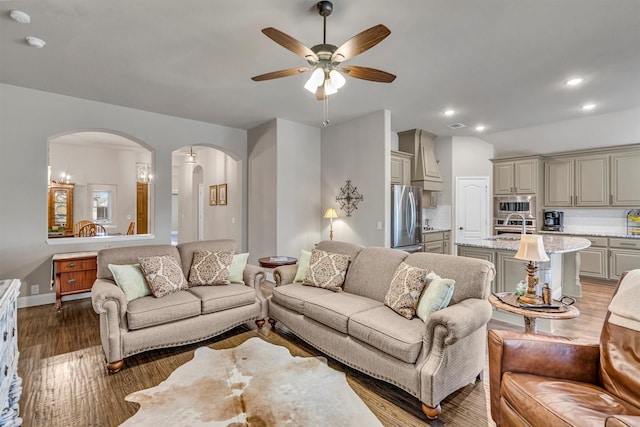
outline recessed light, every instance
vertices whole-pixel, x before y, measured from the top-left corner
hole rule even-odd
[[[456,111],[452,109],[448,109],[443,112],[443,114],[446,116],[451,116],[455,115]]]
[[[596,106],[596,104],[586,104],[581,107],[584,110],[591,110],[595,108]]]
[[[476,131],[481,132],[485,130],[486,128],[486,126],[481,124],[479,126],[478,124],[475,128]]]
[[[22,24],[27,24],[31,22],[31,18],[30,17],[27,13],[17,10],[11,10],[10,13],[10,17],[17,22],[21,23]]]
[[[36,48],[43,48],[46,44],[46,42],[41,39],[34,37],[28,36],[30,37],[26,37],[26,40],[29,45]]]
[[[580,84],[584,81],[584,78],[578,77],[577,78],[573,78],[566,81],[565,84],[569,86],[576,86]]]

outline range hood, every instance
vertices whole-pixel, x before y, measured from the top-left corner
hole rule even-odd
[[[436,135],[426,131],[418,129],[413,129],[398,133],[399,150],[408,153],[413,154],[411,172],[411,185],[420,187],[425,191],[442,191],[443,187],[443,182],[440,173],[434,150]]]

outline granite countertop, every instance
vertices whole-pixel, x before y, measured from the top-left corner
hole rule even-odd
[[[428,230],[423,227],[422,232],[423,234],[440,232],[444,232],[451,231],[451,229],[449,228],[436,228],[428,229]]]
[[[591,243],[588,239],[559,235],[543,235],[543,243],[547,254],[575,252],[589,247]],[[465,246],[498,250],[502,250],[517,251],[520,244],[519,234],[504,234],[484,239],[470,239],[463,242],[455,243],[460,246]]]
[[[621,238],[640,239],[640,234],[635,235],[631,235],[626,233],[606,232],[602,231],[588,231],[584,232],[572,231],[561,231],[563,232],[555,231],[548,231],[542,230],[538,233],[541,234],[557,235],[574,236],[576,235],[583,236],[604,237]]]

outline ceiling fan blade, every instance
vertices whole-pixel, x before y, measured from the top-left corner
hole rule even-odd
[[[250,78],[254,81],[261,81],[280,78],[294,75],[298,74],[303,73],[309,70],[306,66],[301,68],[293,68],[275,71],[256,76]]]
[[[381,24],[378,24],[356,35],[339,47],[332,55],[331,60],[335,62],[342,62],[362,53],[379,43],[391,33],[387,27]]]
[[[396,76],[387,72],[380,70],[372,68],[359,66],[342,66],[338,70],[348,76],[360,79],[372,81],[376,82],[389,83],[393,82],[395,80]]]
[[[317,61],[318,59],[317,55],[308,47],[299,41],[288,35],[272,27],[263,28],[262,32],[272,40],[306,60]]]

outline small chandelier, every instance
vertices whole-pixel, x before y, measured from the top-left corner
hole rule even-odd
[[[327,96],[337,93],[339,89],[343,87],[346,81],[343,75],[335,69],[329,69],[330,67],[325,67],[319,66],[315,68],[310,77],[304,86],[308,91],[318,96],[318,98],[322,99]]]
[[[190,150],[186,157],[185,163],[188,164],[196,164],[196,153],[194,153],[191,145]]]

